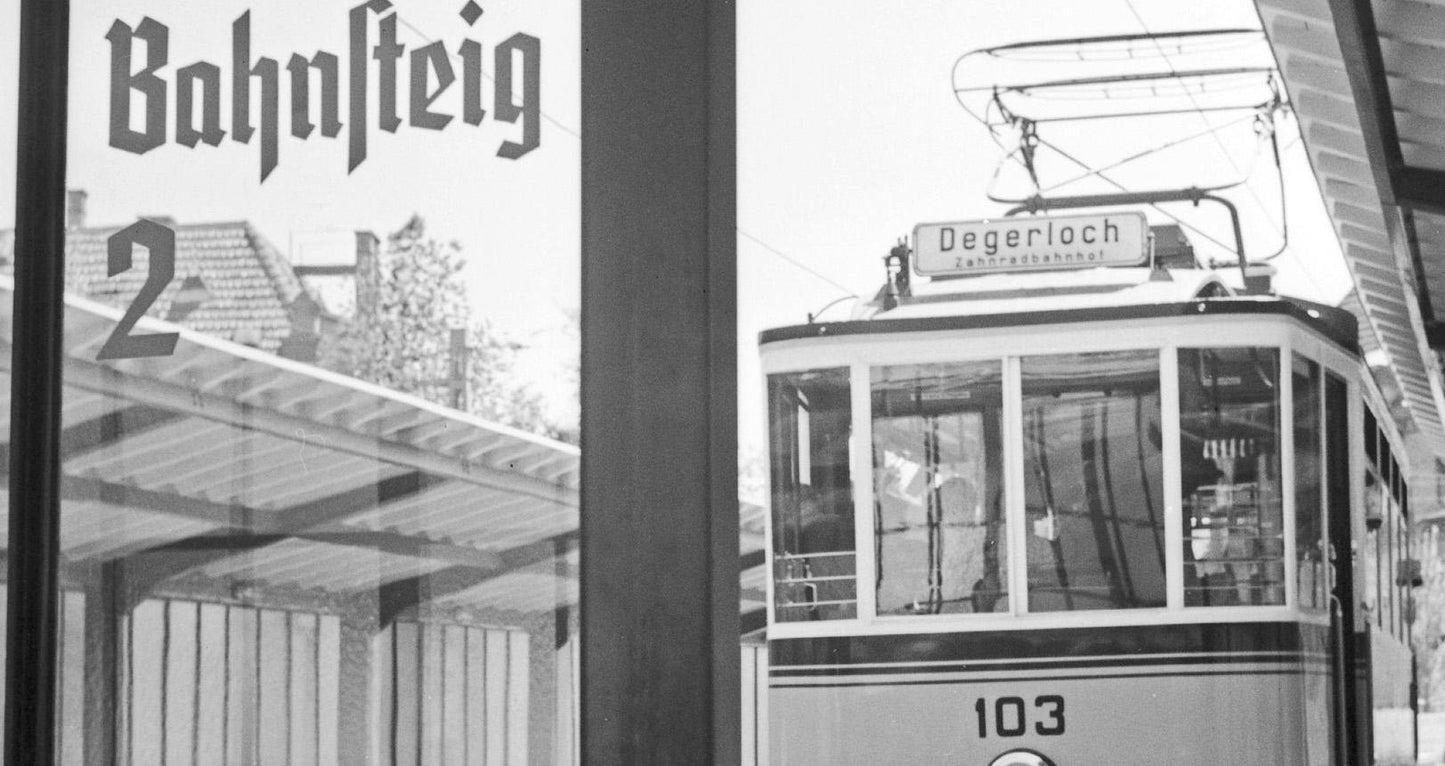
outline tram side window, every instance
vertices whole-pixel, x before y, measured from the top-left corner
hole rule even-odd
[[[1394,557],[1392,561],[1394,567],[1394,632],[1401,640],[1405,640],[1405,602],[1407,595],[1405,588],[1400,583],[1400,575],[1402,575],[1402,563],[1408,556],[1405,546],[1405,518],[1403,514],[1396,517],[1396,528],[1394,528]]]
[[[1293,361],[1294,441],[1294,470],[1295,474],[1294,517],[1298,573],[1297,592],[1301,608],[1323,609],[1325,605],[1325,542],[1323,518],[1322,449],[1322,420],[1321,371],[1318,363],[1295,354]]]
[[[1368,469],[1365,478],[1365,503],[1366,533],[1363,548],[1363,567],[1365,575],[1365,607],[1370,620],[1375,622],[1377,626],[1382,625],[1382,614],[1380,592],[1379,524],[1383,523],[1384,509],[1388,507],[1387,494],[1384,489],[1383,482],[1373,469]]]
[[[845,368],[769,375],[770,460],[774,562],[775,620],[780,622],[855,618],[857,614],[855,545],[849,449],[852,428],[849,371]]]
[[[1280,486],[1279,423],[1279,350],[1254,347],[1178,350],[1180,395],[1182,504],[1184,516],[1185,605],[1190,606],[1281,605],[1285,603],[1284,535]]]
[[[877,611],[881,615],[939,614],[1008,611],[1008,541],[1003,492],[1001,362],[978,362],[961,364],[905,365],[872,369],[871,382]]]
[[[1164,607],[1166,603],[1164,509],[1162,487],[1162,436],[1158,353],[1152,350],[1028,357],[1022,359],[1022,415],[1027,536],[1026,558],[1029,610],[1035,612],[1073,610]]]
[[[1324,389],[1326,490],[1327,528],[1333,536],[1352,537],[1349,531],[1354,508],[1351,486],[1350,451],[1348,441],[1348,388],[1342,377],[1326,371]],[[1330,571],[1330,586],[1332,590],[1339,586],[1338,567],[1354,567],[1353,556],[1348,550],[1331,549],[1329,559],[1332,563]]]
[[[1393,635],[1396,612],[1396,606],[1394,580],[1394,532],[1399,511],[1392,495],[1388,512],[1384,516],[1384,541],[1380,553],[1383,558],[1383,585],[1387,603],[1381,603],[1379,608],[1384,608],[1384,626]]]

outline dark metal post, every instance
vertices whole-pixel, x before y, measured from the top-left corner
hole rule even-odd
[[[12,764],[37,764],[54,762],[57,636],[61,377],[69,10],[68,0],[21,0],[16,217],[9,507],[8,618],[6,680],[5,760]]]
[[[735,10],[731,2],[620,2],[582,4],[582,247],[581,726],[583,761],[589,764],[733,764],[740,759],[736,456],[736,339]]]

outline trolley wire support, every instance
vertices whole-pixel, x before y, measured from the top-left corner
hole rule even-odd
[[[1271,214],[1249,182],[1267,141],[1279,181],[1279,223],[1269,222],[1282,239],[1279,248],[1261,260],[1268,261],[1288,249],[1288,224],[1276,119],[1289,108],[1272,61],[1250,59],[1249,46],[1263,47],[1264,35],[1256,30],[1226,29],[1151,34],[1147,28],[1143,34],[1023,42],[971,51],[956,59],[951,77],[955,98],[967,114],[986,128],[992,140],[1006,153],[990,183],[989,199],[1007,205],[1037,200],[1071,184],[1093,178],[1117,187],[1121,195],[1094,196],[1095,204],[1104,199],[1129,200],[1122,205],[1150,200],[1201,202],[1203,194],[1241,187],[1267,217]],[[1206,128],[1100,165],[1083,160],[1040,135],[1041,124],[1164,117],[1196,113]],[[1135,192],[1105,173],[1190,141],[1212,137],[1237,175],[1224,183],[1202,184],[1162,197],[1153,192]],[[1220,131],[1253,120],[1255,156],[1243,170],[1220,138]],[[1048,148],[1085,171],[1061,181],[1042,182],[1039,148]],[[1017,199],[994,192],[1005,164],[1020,165],[1033,194],[1029,199]],[[1232,203],[1215,194],[1207,198],[1228,205],[1234,229],[1234,257],[1244,263],[1240,219]],[[1150,201],[1154,209],[1227,252],[1231,246]],[[1211,112],[1246,112],[1217,125],[1206,117]],[[1057,77],[1048,67],[1069,64],[1069,76]],[[999,129],[1008,128],[1018,146],[1009,148]],[[1092,66],[1094,71],[1079,75],[1080,65]]]
[[[1022,212],[1034,214],[1052,209],[1069,209],[1188,201],[1196,206],[1203,201],[1212,201],[1225,207],[1230,216],[1235,244],[1235,252],[1242,279],[1247,279],[1247,262],[1239,216],[1237,208],[1230,200],[1212,193],[1210,189],[1190,187],[1184,189],[1069,196],[1048,198],[1039,195],[1023,200],[1018,200],[1016,206],[1007,211],[1006,216],[1012,217]]]

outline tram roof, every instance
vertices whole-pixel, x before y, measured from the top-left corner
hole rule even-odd
[[[869,318],[901,319],[957,315],[1004,314],[1040,311],[1174,303],[1190,300],[1211,289],[1226,289],[1216,272],[1201,270],[1171,270],[1167,280],[1151,280],[1151,269],[1095,267],[1087,269],[994,274],[948,279],[936,278],[912,285],[911,297],[901,300],[896,309],[863,315]]]
[[[1348,311],[1297,299],[1274,296],[1233,296],[1218,272],[1195,269],[1169,270],[1167,278],[1146,268],[1100,268],[1023,273],[1006,273],[914,283],[908,296],[900,298],[897,307],[884,309],[879,299],[858,307],[849,321],[807,324],[766,330],[759,336],[762,344],[794,339],[881,333],[984,328],[1228,314],[1271,314],[1291,317],[1314,328],[1350,353],[1358,353],[1356,320]]]

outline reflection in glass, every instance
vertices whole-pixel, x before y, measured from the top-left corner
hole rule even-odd
[[[1162,607],[1166,604],[1159,367],[1159,355],[1154,350],[1026,357],[1022,361],[1024,475],[1026,502],[1029,610],[1035,612],[1070,610]]]
[[[777,621],[802,621],[853,618],[857,613],[854,523],[849,456],[851,425],[849,370],[841,368],[768,376],[772,491],[775,605]]]
[[[1179,349],[1178,358],[1180,389],[1182,501],[1185,518],[1185,605],[1192,606],[1284,604],[1284,544],[1279,474],[1279,352],[1275,349],[1244,347],[1212,349]]]
[[[576,338],[541,333],[575,301],[576,136],[570,98],[557,98],[541,134],[540,47],[575,49],[575,7],[487,8],[485,24],[458,7],[256,2],[199,6],[165,0],[107,3],[72,4],[62,457],[61,566],[67,601],[62,641],[62,762],[142,764],[567,763],[575,756],[578,449],[575,424],[537,397],[574,398]],[[564,65],[547,70],[545,93],[576,94],[577,69]],[[530,281],[510,272],[520,238],[536,239]],[[525,370],[519,337],[548,343]],[[407,112],[407,74],[429,94]],[[0,272],[15,258],[0,235]],[[498,155],[507,141],[530,149]]]
[[[1322,509],[1323,498],[1321,436],[1322,396],[1320,366],[1315,362],[1295,354],[1293,359],[1294,437],[1294,522],[1296,529],[1296,551],[1298,571],[1298,598],[1302,608],[1325,609],[1325,542]]]
[[[900,615],[1008,611],[1007,540],[1003,495],[1000,423],[1002,403],[1000,362],[943,365],[911,365],[877,368],[872,371],[873,451],[878,613]]]

